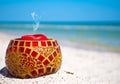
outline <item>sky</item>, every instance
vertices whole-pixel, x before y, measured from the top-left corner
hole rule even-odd
[[[0,0],[0,21],[31,21],[33,20],[31,14],[32,13],[34,12],[41,17],[40,20],[43,21],[120,21],[120,0]]]

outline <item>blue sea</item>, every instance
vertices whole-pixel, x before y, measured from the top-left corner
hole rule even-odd
[[[17,36],[15,37],[20,37],[21,35],[30,34],[41,33],[46,35],[50,38],[54,38],[58,40],[61,45],[69,46],[78,48],[90,49],[94,49],[104,51],[106,50],[111,51],[120,52],[120,23],[118,22],[41,22],[39,28],[35,31],[33,31],[33,22],[0,22],[0,32],[6,33],[7,34]]]

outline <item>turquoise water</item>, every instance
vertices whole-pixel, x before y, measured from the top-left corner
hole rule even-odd
[[[120,24],[118,23],[86,23],[70,22],[72,23],[53,23],[55,22],[49,23],[41,23],[40,26],[37,31],[33,31],[33,24],[31,23],[15,22],[17,23],[14,22],[10,23],[0,23],[0,32],[3,32],[8,34],[13,35],[20,37],[22,35],[26,34],[41,33],[45,34],[49,37],[58,39],[61,44],[65,45],[72,46],[80,48],[100,49],[105,50],[120,51]]]

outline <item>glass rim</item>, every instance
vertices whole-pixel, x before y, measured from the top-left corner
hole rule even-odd
[[[39,41],[37,42],[42,41],[58,41],[55,39],[49,38],[46,40],[22,40],[19,38],[15,38],[17,39],[11,39],[11,41],[33,41],[31,42],[35,41]]]

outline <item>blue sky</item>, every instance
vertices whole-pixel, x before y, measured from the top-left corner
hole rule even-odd
[[[0,0],[0,21],[32,21],[31,13],[34,12],[41,16],[41,21],[120,21],[120,0]]]

